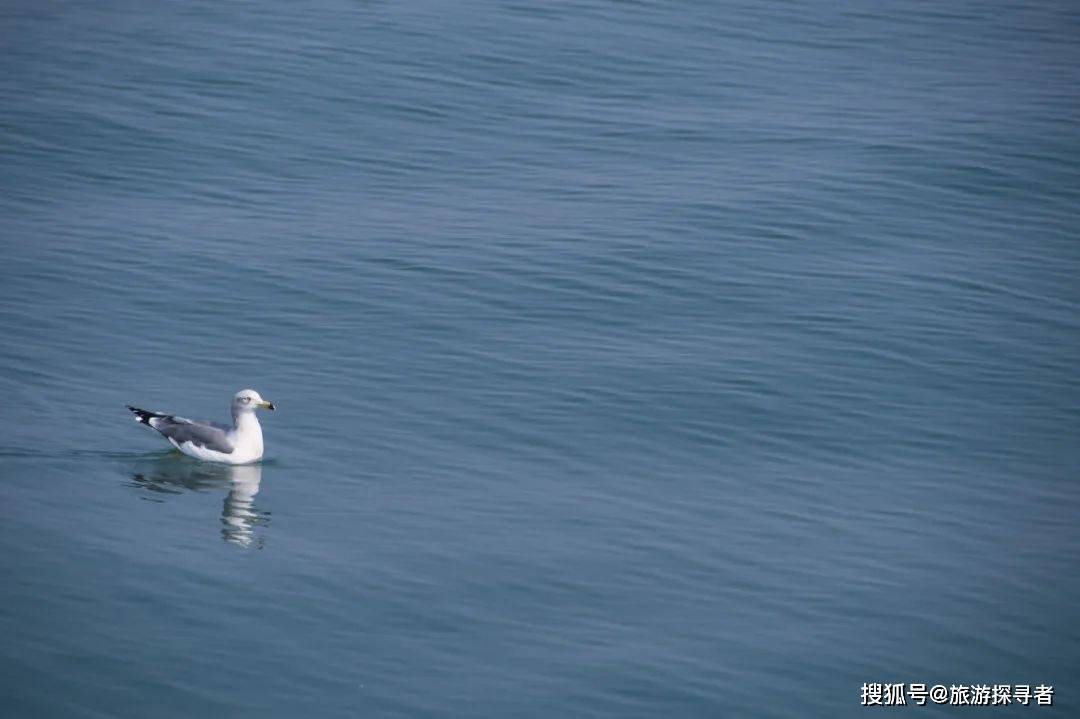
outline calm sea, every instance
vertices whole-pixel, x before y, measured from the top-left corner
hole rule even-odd
[[[11,2],[0,8],[0,713],[5,717],[485,717],[860,717],[863,683],[1053,685],[1054,707],[963,707],[963,716],[1080,716],[1080,8],[1073,2],[343,2]],[[279,406],[264,418],[268,458],[259,466],[228,468],[187,461],[127,416],[126,403],[222,421],[232,393],[251,386]],[[906,706],[896,716],[951,713]]]

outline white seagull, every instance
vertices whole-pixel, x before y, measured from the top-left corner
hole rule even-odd
[[[135,416],[135,420],[158,431],[177,449],[183,453],[201,460],[234,464],[246,464],[258,461],[263,455],[263,439],[261,427],[254,411],[259,408],[276,409],[273,404],[262,399],[257,391],[246,389],[236,393],[232,401],[233,426],[207,422],[199,422],[173,415],[150,411],[128,406]]]

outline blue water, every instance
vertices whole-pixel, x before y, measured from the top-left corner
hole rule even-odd
[[[0,13],[0,714],[13,717],[859,717],[862,683],[1053,684],[1055,707],[957,708],[965,716],[1080,716],[1080,281],[1080,11],[1074,3],[466,2],[260,2],[7,2]],[[231,468],[188,462],[127,416],[125,403],[223,421],[233,391],[253,386],[279,408],[263,418],[268,457],[259,467]]]

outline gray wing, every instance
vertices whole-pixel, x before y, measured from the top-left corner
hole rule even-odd
[[[234,445],[229,436],[227,431],[223,426],[197,422],[180,417],[166,415],[152,418],[148,423],[167,438],[179,445],[188,442],[211,450],[228,454],[234,450]]]
[[[232,453],[235,447],[229,435],[230,428],[220,424],[205,422],[196,422],[185,418],[128,406],[128,408],[135,416],[136,421],[151,427],[178,445],[188,442],[207,449],[227,454]]]

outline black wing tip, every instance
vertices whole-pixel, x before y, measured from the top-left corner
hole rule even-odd
[[[135,414],[135,420],[144,424],[149,424],[149,419],[157,415],[156,413],[145,410],[129,405],[125,405],[129,410]]]

